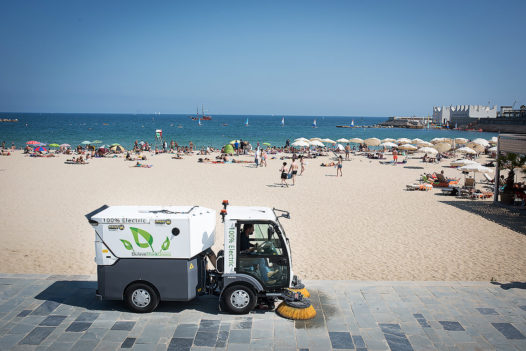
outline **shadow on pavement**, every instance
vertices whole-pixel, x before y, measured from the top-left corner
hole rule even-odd
[[[494,201],[467,200],[469,201],[440,201],[446,204],[480,216],[517,232],[526,235],[526,211],[523,209],[499,205],[492,202]]]
[[[49,301],[53,301],[58,303],[75,307],[81,307],[89,310],[130,312],[123,301],[102,301],[98,300],[95,294],[97,287],[97,281],[56,281],[48,287],[35,296],[36,299]],[[155,311],[162,312],[179,312],[185,310],[194,310],[211,314],[219,314],[218,297],[214,296],[201,296],[191,301],[185,302],[162,301]]]
[[[502,289],[507,290],[515,288],[520,289],[526,289],[526,283],[524,282],[513,282],[507,283],[491,282],[491,284],[495,285],[499,285]]]

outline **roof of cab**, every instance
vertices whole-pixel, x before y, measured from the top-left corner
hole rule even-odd
[[[162,218],[186,217],[203,214],[204,213],[215,213],[215,211],[207,208],[196,206],[109,206],[101,211],[93,214],[92,218],[96,220],[103,218],[155,218],[164,217]]]
[[[237,206],[228,206],[226,210],[227,212],[226,219],[249,220],[265,220],[276,221],[276,216],[271,208],[263,207]]]

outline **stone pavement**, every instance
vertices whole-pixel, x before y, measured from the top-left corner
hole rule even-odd
[[[122,302],[100,302],[95,297],[96,282],[94,276],[65,276],[0,274],[0,350],[113,350],[122,349],[145,350],[327,350],[336,349],[405,351],[410,350],[526,350],[526,283],[448,282],[375,282],[353,281],[305,281],[318,314],[315,319],[308,321],[292,321],[281,318],[273,312],[255,312],[241,317],[218,312],[216,296],[205,296],[188,303],[170,302],[161,303],[155,312],[148,314],[136,314],[128,312]]]

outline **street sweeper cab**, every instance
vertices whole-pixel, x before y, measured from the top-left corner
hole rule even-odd
[[[223,208],[220,213],[224,226],[224,249],[215,254],[211,248],[215,241],[216,211],[198,206],[103,206],[87,215],[88,220],[95,230],[95,241],[98,287],[96,294],[100,299],[124,300],[131,310],[138,312],[149,312],[154,310],[160,301],[189,301],[200,295],[211,294],[219,296],[220,308],[235,314],[247,313],[259,305],[273,306],[278,298],[288,304],[280,309],[291,319],[300,310],[300,319],[315,312],[307,298],[308,292],[293,273],[289,240],[279,221],[279,217],[290,218],[288,211],[259,207],[228,206],[228,201],[223,201]],[[294,313],[286,309],[294,308]]]

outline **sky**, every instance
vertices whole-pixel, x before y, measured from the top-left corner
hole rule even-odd
[[[435,105],[480,104],[503,105],[526,104],[526,28],[523,19],[526,8],[526,1],[487,1],[477,0],[455,1],[228,1],[16,1],[0,0],[0,112],[173,113],[192,113],[202,105],[209,114],[240,114],[332,116],[367,116],[430,115]]]

